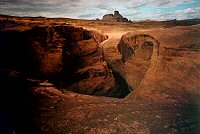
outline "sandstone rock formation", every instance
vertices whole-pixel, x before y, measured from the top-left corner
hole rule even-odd
[[[66,20],[55,19],[39,20],[24,22],[24,18],[16,19],[11,22],[7,20],[1,23],[0,34],[1,45],[0,46],[0,92],[0,133],[28,133],[32,134],[73,133],[87,133],[91,134],[114,133],[123,133],[127,134],[134,133],[191,133],[198,134],[200,131],[200,94],[199,90],[200,72],[199,52],[200,40],[200,25],[193,26],[175,27],[164,27],[149,29],[140,29],[123,26],[119,23],[109,23],[104,26],[99,26],[99,22],[94,21],[93,23],[79,20],[77,24],[88,26],[99,28],[107,32],[110,28],[109,39],[101,45],[104,51],[98,47],[100,42],[108,38],[97,31],[90,31],[77,27],[66,25]],[[104,95],[121,94],[127,90],[134,90],[124,99],[112,98],[100,96],[95,96],[79,94],[82,93],[96,95]],[[62,90],[59,88],[61,83],[65,83],[67,88],[78,93],[67,90]],[[53,24],[49,24],[49,21],[57,21]],[[115,24],[117,27],[111,27],[110,24]],[[123,91],[116,89],[118,85]],[[155,25],[164,25],[160,22]],[[71,24],[75,20],[70,20]],[[60,20],[63,25],[58,22]],[[129,34],[126,30],[130,30]],[[114,90],[110,87],[114,86]]]
[[[128,33],[122,36],[121,40],[118,45],[118,50],[121,54],[121,60],[117,59],[107,59],[107,60],[113,71],[118,72],[119,75],[126,81],[128,86],[134,91],[126,97],[128,99],[150,99],[155,100],[159,99],[160,101],[167,98],[171,98],[168,96],[173,96],[173,92],[183,92],[179,94],[181,94],[185,92],[189,92],[199,94],[199,86],[198,82],[200,78],[198,66],[199,62],[199,44],[199,40],[193,38],[200,38],[199,29],[198,31],[194,25],[194,27],[186,28],[183,27],[167,29],[157,30],[156,29],[143,32],[136,32]],[[187,78],[189,74],[190,79]],[[175,33],[172,31],[176,31]]]
[[[81,28],[77,28],[72,26],[66,25],[61,26],[57,25],[52,25],[48,26],[39,26],[23,30],[24,31],[16,30],[6,30],[0,32],[0,39],[3,45],[1,45],[1,52],[0,56],[1,60],[1,64],[0,68],[5,68],[12,69],[16,70],[24,75],[28,78],[41,79],[46,79],[52,82],[61,88],[66,88],[69,90],[75,91],[79,93],[86,94],[101,95],[117,97],[126,97],[123,95],[121,96],[120,90],[117,84],[109,70],[106,63],[102,60],[102,51],[100,47],[99,48],[99,43],[107,39],[107,36],[100,33],[96,31],[88,31]],[[96,87],[93,83],[97,83]]]
[[[128,22],[128,19],[123,17],[119,12],[120,11],[114,11],[114,15],[112,14],[108,14],[104,15],[102,20],[109,21],[122,22]]]
[[[139,35],[133,35],[129,33],[124,35],[123,35],[117,47],[118,47],[118,51],[122,54],[122,57],[120,62],[117,60],[107,59],[108,62],[113,71],[114,72],[118,74],[118,78],[120,75],[121,77],[125,82],[126,80],[127,87],[131,90],[135,90],[145,76],[148,69],[150,65],[155,66],[152,64],[155,64],[158,56],[159,42],[152,37],[148,35],[143,34]]]

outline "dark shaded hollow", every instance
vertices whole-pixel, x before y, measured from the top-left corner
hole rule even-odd
[[[2,31],[0,33],[0,38],[1,44],[0,57],[1,63],[0,68],[4,68],[11,69],[15,70],[30,78],[39,79],[46,79],[54,81],[56,79],[61,79],[63,72],[65,73],[64,76],[68,76],[74,72],[74,70],[81,66],[82,62],[80,58],[82,55],[77,55],[73,52],[76,47],[77,42],[84,40],[89,40],[93,38],[88,31],[84,30],[80,28],[76,28],[69,26],[55,26],[53,27],[35,27],[31,29],[23,31],[14,30]],[[67,57],[66,51],[72,51],[70,56]]]
[[[116,81],[119,86],[118,89],[119,87],[120,93],[120,95],[119,93],[118,98],[124,98],[132,91],[131,87],[127,84],[126,80],[117,72],[114,71],[112,72],[114,77]]]

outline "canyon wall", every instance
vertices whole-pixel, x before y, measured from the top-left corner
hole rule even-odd
[[[1,69],[14,70],[22,74],[26,77],[32,79],[37,79],[48,80],[53,83],[60,88],[71,90],[76,92],[85,94],[102,95],[116,97],[121,97],[121,91],[118,92],[119,88],[117,84],[112,75],[111,70],[107,68],[107,63],[103,61],[101,48],[99,47],[99,43],[103,41],[109,37],[100,33],[96,31],[88,31],[82,28],[75,27],[68,25],[51,25],[49,26],[39,26],[31,28],[24,30],[4,30],[0,32],[0,39],[2,43],[1,48],[0,56],[1,60]],[[123,97],[126,95],[122,95]]]

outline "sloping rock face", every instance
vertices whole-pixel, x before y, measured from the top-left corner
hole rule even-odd
[[[119,12],[120,11],[114,11],[114,15],[112,14],[107,14],[103,16],[103,20],[110,21],[123,22],[128,22],[128,19],[123,17]]]
[[[130,33],[123,35],[117,47],[119,52],[121,53],[121,60],[117,60],[110,58],[106,58],[107,63],[108,61],[109,66],[112,70],[115,77],[118,82],[119,85],[125,89],[129,90],[130,92],[136,89],[145,76],[148,69],[151,64],[155,63],[153,59],[152,58],[156,59],[157,55],[158,55],[157,51],[159,46],[159,42],[158,42],[152,37],[144,34],[138,35],[130,36]],[[157,45],[153,45],[154,42]]]
[[[134,95],[135,98],[144,98],[142,99],[149,98],[154,99],[156,98],[162,100],[164,97],[169,99],[173,96],[178,94],[182,97],[185,97],[184,93],[193,94],[199,94],[200,85],[198,84],[200,80],[199,55],[199,47],[200,42],[199,37],[200,37],[199,30],[191,27],[191,29],[177,28],[166,30],[160,31],[160,33],[156,34],[157,31],[152,31],[152,33],[148,33],[159,41],[160,45],[157,58],[151,58],[156,61],[154,65],[150,66],[144,78],[136,90],[134,94],[130,94],[127,98],[131,99]],[[177,31],[174,34],[173,31]],[[160,36],[165,35],[167,36]]]
[[[118,87],[110,71],[107,67],[107,63],[103,61],[102,56],[102,51],[98,44],[108,38],[97,31],[88,31],[81,28],[78,28],[67,25],[60,26],[54,25],[50,26],[43,26],[31,28],[27,30],[22,31],[18,30],[6,30],[0,32],[0,39],[2,43],[1,48],[0,56],[1,60],[1,69],[11,69],[16,70],[21,73],[27,78],[42,79],[46,79],[51,81],[59,87],[64,88],[68,87],[68,90],[77,91],[75,92],[86,94],[104,95],[109,96],[118,97],[122,96],[117,92]]]
[[[29,75],[37,77],[49,77],[53,76],[57,74],[62,70],[63,66],[61,65],[66,63],[62,61],[64,56],[63,53],[68,53],[67,50],[63,52],[63,48],[68,44],[68,48],[73,50],[73,58],[76,54],[75,48],[72,43],[77,43],[82,40],[87,40],[92,43],[92,37],[89,32],[82,29],[75,28],[68,26],[51,26],[49,27],[45,26],[43,27],[35,27],[28,30],[23,31],[15,30],[1,31],[1,39],[4,45],[2,46],[7,46],[7,48],[2,50],[1,57],[3,61],[3,66],[7,67],[15,68],[18,70],[23,71]],[[97,43],[94,42],[93,44],[91,43],[91,49],[86,49],[78,53],[89,53],[94,51],[97,47]],[[7,57],[2,58],[5,54]],[[71,31],[72,35],[68,35]],[[72,62],[70,66],[74,66]]]
[[[100,43],[106,40],[107,38],[108,40],[108,35],[105,35],[98,32],[94,30],[90,30],[90,33],[98,43]]]
[[[130,33],[123,35],[120,42],[119,43],[117,47],[122,56],[122,59],[124,62],[129,59],[136,61],[146,61],[151,60],[151,57],[153,53],[155,58],[158,56],[159,46],[160,43],[155,39],[152,37],[148,35],[143,34],[135,35],[130,36]]]
[[[118,45],[118,51],[121,53],[122,57],[121,61],[114,60],[108,60],[108,62],[114,72],[116,73],[127,83],[130,90],[135,90],[145,76],[148,69],[150,65],[153,66],[156,62],[158,56],[159,42],[152,37],[148,35],[143,34],[139,35],[133,35],[129,33],[122,36],[121,40]]]
[[[132,33],[128,33],[124,35],[118,45],[118,49],[122,56],[121,60],[114,60],[110,59],[108,62],[112,69],[120,75],[124,80],[133,92],[128,95],[126,99],[130,100],[135,99],[142,99],[147,100],[151,99],[155,101],[160,100],[160,101],[168,99],[171,99],[172,96],[179,94],[178,96],[182,98],[186,97],[185,93],[192,94],[199,94],[199,86],[198,82],[200,81],[199,56],[199,40],[196,38],[199,38],[199,29],[195,27],[185,28],[183,27],[167,29],[159,30],[153,30],[142,32]]]

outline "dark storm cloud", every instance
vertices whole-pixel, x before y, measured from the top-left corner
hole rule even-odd
[[[198,3],[200,0],[123,0],[125,1],[119,0],[100,0],[102,1],[96,0],[31,0],[0,0],[0,14],[12,15],[25,16],[33,16],[56,17],[66,17],[88,19],[101,18],[104,14],[109,13],[113,13],[114,10],[118,10],[124,15],[130,17],[129,19],[133,19],[138,18],[136,19],[155,18],[161,16],[166,16],[170,17],[171,15],[173,18],[173,13],[161,9],[168,8],[172,8],[177,6],[177,5],[194,2]],[[182,11],[186,14],[180,15],[179,13],[179,17],[198,16],[198,10],[191,7],[191,10],[186,12]],[[146,8],[152,8],[152,13],[148,10],[144,10]],[[159,12],[156,12],[157,8],[161,8]],[[143,11],[140,11],[142,7]],[[177,14],[174,10],[174,14]],[[185,8],[186,9],[189,7]]]
[[[58,1],[48,0],[37,0],[33,1],[25,0],[15,0],[17,1],[11,0],[3,0],[1,1],[0,2],[0,13],[11,15],[31,16],[45,15],[49,15],[47,16],[49,17],[56,15],[59,16],[64,16],[68,13],[70,13],[74,11],[78,11],[79,10],[75,9],[76,5],[78,9],[78,6],[76,2],[79,2],[79,0],[68,0],[67,2],[63,0]],[[74,8],[71,8],[72,7]]]
[[[85,15],[80,15],[77,17],[82,18],[90,18],[96,15],[94,14],[83,14]]]

